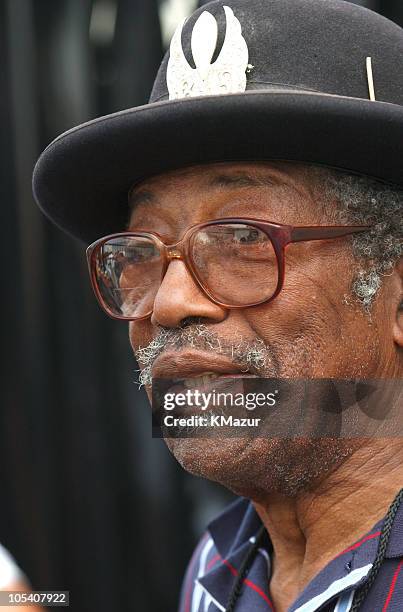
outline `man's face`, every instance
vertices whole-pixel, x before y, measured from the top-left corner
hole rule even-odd
[[[151,373],[158,378],[190,378],[209,372],[240,372],[231,357],[231,346],[240,342],[252,347],[258,344],[265,347],[265,364],[253,371],[263,377],[302,378],[377,378],[394,376],[395,348],[392,334],[394,315],[387,305],[393,287],[390,282],[384,285],[369,317],[350,293],[356,264],[351,253],[349,238],[290,244],[286,250],[286,268],[284,288],[277,298],[268,304],[242,309],[227,309],[213,303],[201,292],[181,260],[172,260],[155,299],[153,314],[150,319],[130,323],[130,340],[135,353],[160,335],[161,328],[179,331],[185,320],[188,329],[200,322],[220,340],[224,349],[221,353],[184,344],[179,350],[168,345],[151,364]],[[157,232],[168,245],[177,242],[190,225],[221,217],[248,216],[290,225],[337,225],[337,217],[325,213],[319,190],[305,167],[286,163],[224,163],[195,167],[155,177],[136,187],[131,195],[134,206],[130,224],[132,230]],[[358,442],[332,439],[294,439],[230,438],[223,440],[193,438],[173,439],[167,439],[167,444],[180,463],[191,472],[220,482],[240,494],[255,498],[271,490],[293,493],[334,468],[353,451]]]

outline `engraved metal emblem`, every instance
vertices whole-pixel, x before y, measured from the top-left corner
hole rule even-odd
[[[224,6],[226,18],[226,33],[223,45],[219,55],[215,62],[211,63],[217,45],[218,29],[217,21],[211,13],[204,11],[200,16],[194,26],[191,39],[191,49],[196,68],[190,66],[184,54],[181,41],[182,30],[185,20],[178,27],[172,39],[170,47],[170,56],[167,68],[167,83],[170,100],[187,97],[235,93],[246,91],[248,60],[248,48],[242,33],[241,25],[230,7]]]

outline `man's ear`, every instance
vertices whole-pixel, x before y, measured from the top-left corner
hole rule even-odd
[[[403,347],[403,258],[401,258],[395,269],[398,276],[398,281],[400,288],[400,294],[398,295],[398,299],[396,313],[396,317],[394,325],[394,340],[398,346]]]

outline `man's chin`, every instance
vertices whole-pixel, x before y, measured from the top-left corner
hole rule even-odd
[[[245,491],[238,491],[239,486],[243,489],[243,475],[248,463],[248,449],[253,441],[249,438],[214,438],[189,437],[185,438],[164,438],[168,448],[182,467],[191,474],[217,482],[238,493],[244,495]],[[245,458],[246,465],[242,465],[242,457]]]
[[[235,493],[257,501],[271,493],[278,493],[293,497],[304,491],[312,490],[321,481],[354,453],[358,446],[358,440],[326,438],[315,439],[299,438],[290,439],[232,438],[211,439],[194,437],[186,438],[165,438],[166,444],[181,466],[191,474],[218,482]]]

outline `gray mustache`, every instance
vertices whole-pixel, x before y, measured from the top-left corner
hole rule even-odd
[[[157,357],[167,349],[176,350],[192,348],[215,352],[230,358],[234,364],[259,376],[263,377],[270,367],[271,376],[278,373],[273,371],[274,358],[272,349],[262,340],[258,338],[253,341],[246,341],[241,338],[232,342],[224,341],[206,325],[201,323],[196,323],[185,327],[177,328],[162,328],[158,334],[148,345],[138,348],[134,353],[141,368],[139,372],[139,387],[152,384],[152,367]]]

